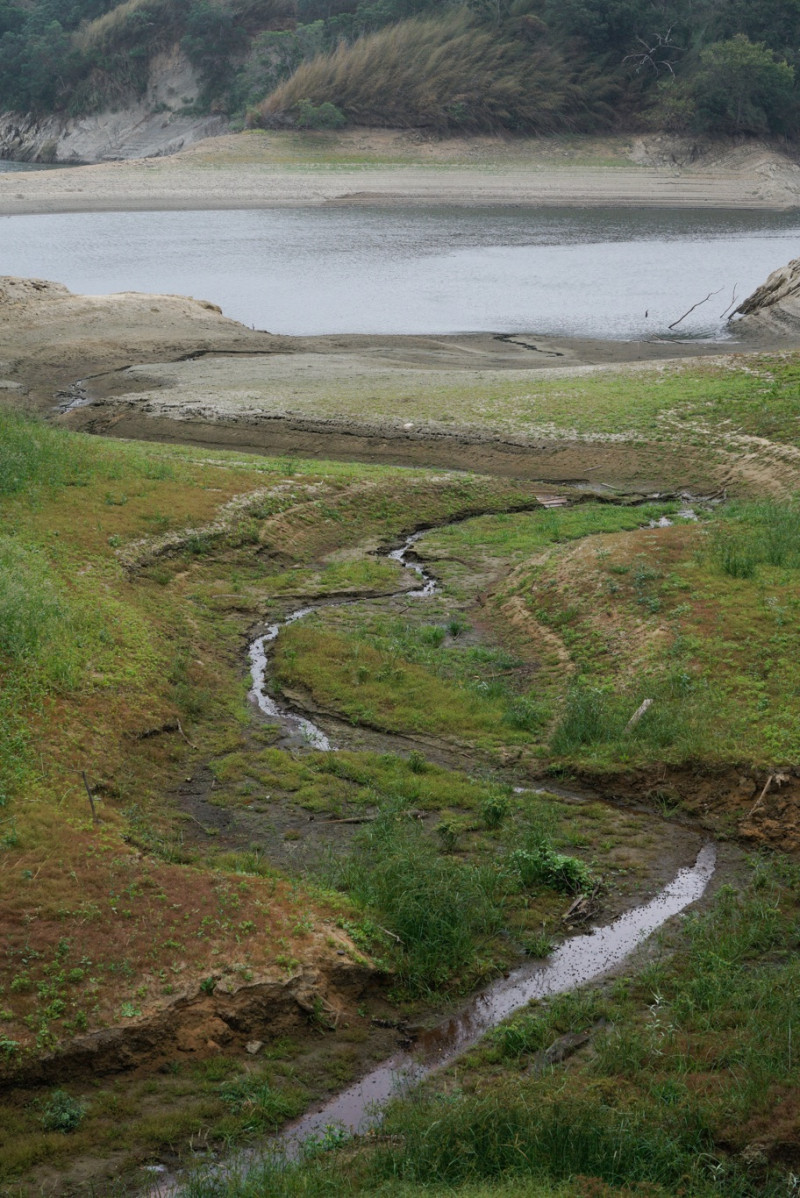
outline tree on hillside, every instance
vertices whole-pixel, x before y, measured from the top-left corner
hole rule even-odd
[[[696,123],[699,128],[725,133],[764,134],[770,132],[780,132],[792,127],[796,105],[793,93],[794,69],[784,60],[779,58],[762,43],[753,43],[742,33],[730,39],[712,44],[700,54],[700,66],[690,83]]]

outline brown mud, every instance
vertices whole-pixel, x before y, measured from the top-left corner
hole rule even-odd
[[[193,446],[210,450],[229,449],[244,452],[391,465],[444,468],[517,479],[567,484],[592,484],[592,475],[600,476],[607,487],[649,492],[660,489],[666,477],[673,487],[698,490],[717,485],[706,454],[693,454],[684,446],[557,441],[526,444],[485,434],[424,429],[412,433],[388,426],[378,429],[362,423],[262,416],[233,421],[178,419],[146,416],[133,405],[118,404],[98,412],[93,407],[79,408],[63,419],[71,428],[97,435]]]

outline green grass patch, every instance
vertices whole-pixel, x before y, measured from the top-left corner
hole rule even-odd
[[[800,1063],[790,1047],[798,1010],[795,952],[800,876],[795,865],[773,858],[755,861],[740,887],[724,886],[708,911],[688,917],[672,954],[657,955],[636,977],[620,979],[603,991],[585,990],[537,1004],[500,1027],[441,1077],[389,1109],[378,1140],[331,1148],[281,1172],[267,1164],[229,1183],[225,1197],[381,1193],[481,1195],[557,1193],[585,1196],[640,1195],[652,1198],[777,1197],[791,1191],[794,1151],[791,1092],[800,1078]],[[528,1068],[531,1058],[565,1032],[589,1031],[594,1051],[538,1073]],[[200,1178],[185,1192],[197,1198],[217,1192]],[[759,1156],[742,1154],[759,1127]]]
[[[329,863],[328,879],[350,896],[394,941],[390,945],[385,934],[380,948],[393,960],[403,986],[415,993],[454,983],[463,986],[471,980],[480,957],[484,964],[498,950],[492,939],[515,921],[515,908],[527,908],[531,890],[575,893],[591,886],[591,871],[579,860],[555,851],[548,834],[555,821],[546,801],[517,802],[513,820],[493,847],[452,857],[461,835],[473,829],[468,820],[442,822],[434,829],[439,843],[421,826],[407,798],[398,795],[381,803],[376,820],[358,835],[349,854],[339,861]]]

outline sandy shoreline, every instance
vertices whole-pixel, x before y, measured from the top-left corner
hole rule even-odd
[[[696,162],[633,160],[629,144],[618,141],[604,157],[588,139],[584,161],[577,152],[557,154],[551,144],[531,140],[506,146],[484,141],[458,143],[462,153],[453,152],[451,143],[434,143],[412,156],[405,141],[385,136],[328,145],[325,153],[289,154],[279,137],[228,136],[209,140],[171,158],[143,159],[42,172],[0,174],[0,215],[117,211],[239,209],[340,204],[497,206],[638,206],[661,208],[785,210],[800,206],[800,166],[775,150],[757,146],[721,155],[704,154]]]

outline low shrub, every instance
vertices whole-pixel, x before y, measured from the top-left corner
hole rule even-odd
[[[51,1095],[44,1108],[41,1120],[42,1126],[45,1130],[66,1133],[73,1131],[81,1124],[86,1112],[85,1104],[73,1098],[66,1092],[62,1090],[55,1090]]]
[[[517,879],[523,889],[529,889],[539,886],[545,886],[570,894],[575,894],[590,888],[593,883],[593,878],[590,870],[584,863],[575,858],[557,852],[544,842],[532,849],[521,848],[512,852],[508,859],[508,868]]]
[[[314,105],[311,100],[305,98],[298,101],[296,108],[296,123],[299,128],[310,129],[335,129],[340,128],[346,124],[346,118],[343,112],[329,101],[325,101],[319,105]]]

